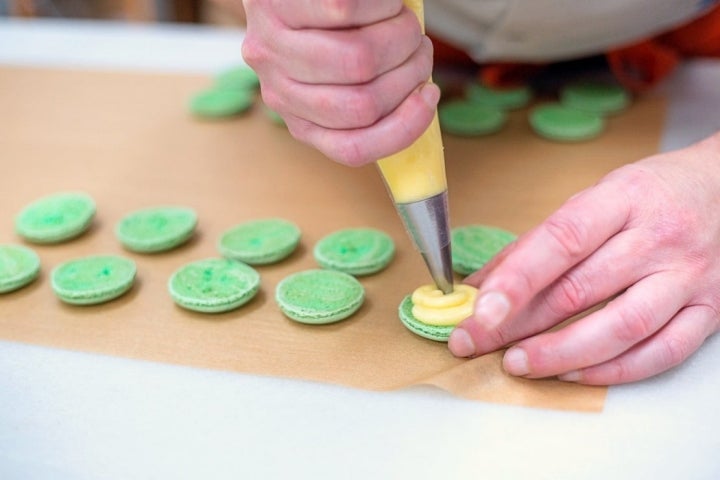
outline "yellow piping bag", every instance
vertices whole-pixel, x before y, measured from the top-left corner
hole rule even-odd
[[[436,111],[433,121],[425,132],[409,147],[377,162],[386,185],[407,231],[423,258],[438,289],[447,294],[453,292],[453,278],[451,257],[447,187],[442,140]],[[423,0],[404,0],[405,5],[417,15],[424,30]]]

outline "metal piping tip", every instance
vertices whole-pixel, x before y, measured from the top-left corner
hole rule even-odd
[[[446,294],[453,292],[453,275],[451,259],[450,234],[448,216],[448,210],[447,191],[420,201],[395,204],[409,234],[423,258],[437,287]]]

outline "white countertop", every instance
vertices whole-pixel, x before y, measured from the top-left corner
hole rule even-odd
[[[667,373],[643,382],[610,388],[604,411],[599,414],[572,413],[465,401],[426,387],[388,393],[369,392],[322,384],[168,365],[0,341],[0,479],[162,479],[271,478],[354,479],[383,478],[574,479],[720,479],[720,377],[715,370],[720,364],[720,338],[714,336],[686,363]],[[241,32],[213,28],[60,21],[24,21],[0,19],[0,65],[131,69],[147,71],[212,73],[240,62]],[[686,64],[663,88],[672,101],[662,149],[684,146],[720,128],[720,62],[705,61]]]

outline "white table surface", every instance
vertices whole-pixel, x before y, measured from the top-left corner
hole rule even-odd
[[[668,373],[643,382],[610,388],[604,412],[597,414],[573,413],[464,401],[432,388],[418,388],[388,393],[369,392],[316,383],[191,368],[0,341],[0,479],[167,479],[264,478],[361,479],[377,478],[580,479],[720,479],[720,385],[720,339],[716,335],[686,363]],[[211,28],[58,21],[24,21],[0,19],[0,65],[132,69],[148,71],[213,73],[240,62],[241,32]],[[687,64],[663,87],[671,99],[670,113],[661,148],[680,147],[720,129],[720,62],[705,61]]]

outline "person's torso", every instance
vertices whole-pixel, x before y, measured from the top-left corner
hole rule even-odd
[[[596,54],[652,36],[691,20],[707,10],[717,0],[425,0],[425,16],[429,31],[463,49],[477,61],[514,61],[537,62],[563,60]]]

